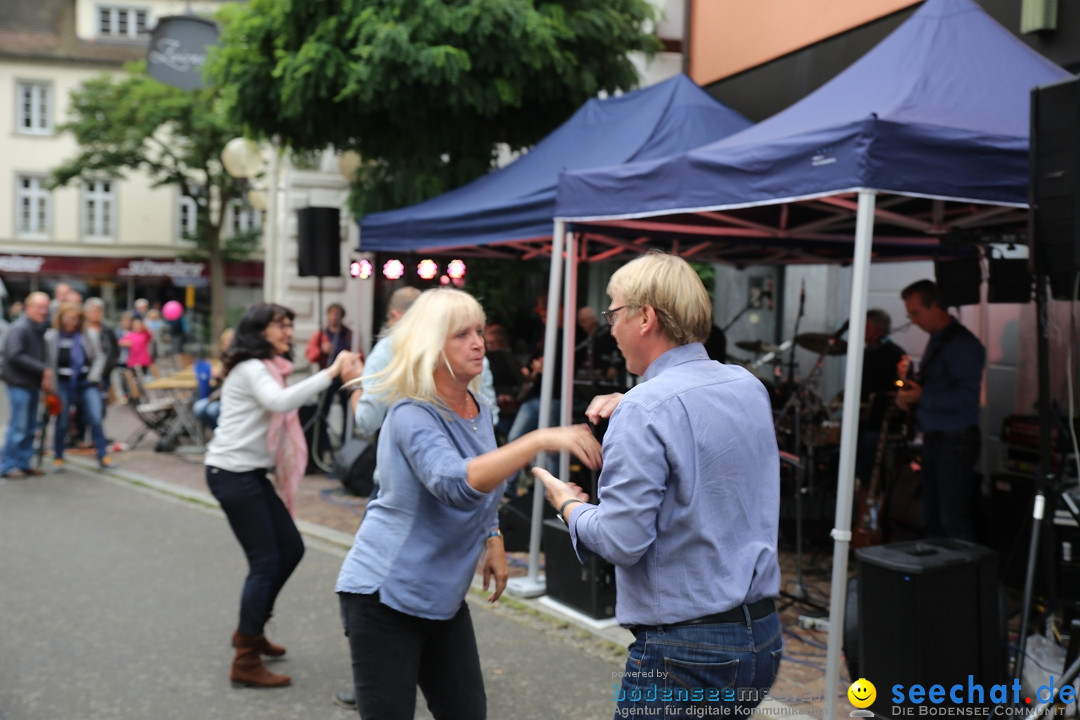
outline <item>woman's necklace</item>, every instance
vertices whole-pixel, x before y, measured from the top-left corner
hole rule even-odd
[[[475,405],[474,401],[471,394],[467,394],[466,403],[462,411],[455,410],[455,413],[470,424],[471,428],[474,432],[478,431],[478,426],[477,421],[480,415],[479,410]],[[475,413],[471,416],[467,416],[466,413],[475,409]]]

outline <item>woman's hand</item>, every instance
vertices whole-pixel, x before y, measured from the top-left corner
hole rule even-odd
[[[577,457],[588,467],[594,471],[601,466],[601,445],[592,434],[587,425],[581,424],[564,427],[554,427],[536,431],[543,449],[554,452],[563,450],[567,450]]]
[[[488,598],[489,603],[496,602],[505,589],[509,575],[508,565],[502,537],[497,536],[487,538],[485,557],[483,567],[483,590],[488,590],[492,576],[495,580],[494,592]]]
[[[571,500],[578,500],[584,503],[589,497],[580,486],[570,482],[564,482],[554,476],[545,469],[535,466],[532,470],[533,476],[543,484],[548,502],[557,510],[562,509],[563,504]],[[566,510],[570,511],[573,505]]]
[[[362,376],[364,367],[364,363],[359,354],[355,354],[351,360],[343,365],[340,376],[344,384],[359,380]]]
[[[351,365],[357,358],[357,354],[347,351],[341,351],[335,358],[332,364],[327,368],[327,372],[331,378],[336,378],[341,374],[344,368]]]
[[[601,419],[609,418],[623,397],[623,393],[613,393],[605,395],[599,395],[593,398],[586,410],[585,414],[589,421],[597,425]]]

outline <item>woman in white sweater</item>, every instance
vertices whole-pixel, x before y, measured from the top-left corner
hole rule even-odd
[[[223,359],[224,380],[221,395],[221,415],[205,458],[207,484],[225,512],[231,526],[248,559],[249,571],[241,596],[239,624],[232,638],[236,653],[229,677],[234,683],[260,687],[276,687],[289,684],[290,677],[268,671],[260,656],[282,656],[286,649],[267,640],[263,631],[278,595],[304,553],[303,542],[291,515],[292,497],[307,466],[307,446],[296,410],[317,397],[355,356],[347,351],[338,355],[333,365],[296,384],[287,385],[285,379],[293,369],[290,361],[294,312],[280,305],[262,303],[248,308],[238,323],[233,340]],[[273,471],[274,483],[267,476]]]

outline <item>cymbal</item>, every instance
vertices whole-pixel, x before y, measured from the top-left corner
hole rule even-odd
[[[745,340],[735,342],[736,347],[758,354],[773,353],[781,351],[779,347],[761,340]]]
[[[835,355],[846,354],[847,350],[847,342],[842,339],[834,339],[830,345],[830,340],[833,336],[827,333],[804,333],[796,336],[795,340],[796,344],[805,349],[818,354],[824,353],[830,355]]]

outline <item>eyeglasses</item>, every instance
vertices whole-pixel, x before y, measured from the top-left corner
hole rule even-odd
[[[615,322],[615,314],[619,311],[629,306],[625,305],[609,310],[603,311],[601,313],[604,318],[609,326],[613,326]]]
[[[293,329],[294,327],[293,322],[275,321],[271,321],[268,325],[275,325],[279,327],[284,330]]]

